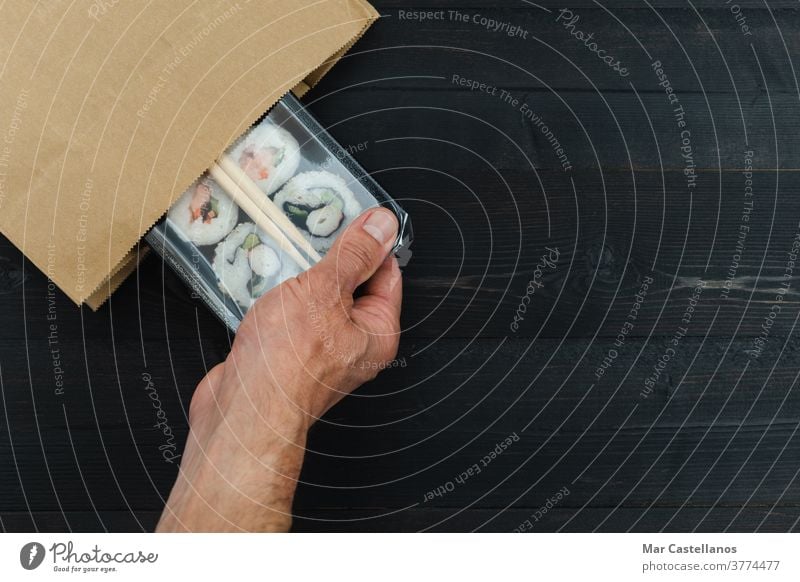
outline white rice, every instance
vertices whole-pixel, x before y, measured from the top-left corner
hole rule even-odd
[[[336,238],[362,211],[362,206],[342,178],[329,172],[317,171],[298,174],[275,195],[274,202],[295,224],[318,252],[324,253],[329,250]],[[321,210],[334,206],[341,211],[342,219],[338,227],[331,223],[333,213]],[[328,198],[331,192],[335,198],[333,202]]]
[[[269,290],[286,280],[299,274],[300,269],[293,260],[282,252],[276,243],[266,236],[252,223],[242,223],[237,226],[226,239],[216,246],[212,267],[217,276],[220,289],[236,301],[244,310],[248,310],[257,299]],[[253,234],[257,235],[260,243],[247,251],[243,246],[246,240]]]
[[[272,123],[269,119],[265,119],[244,136],[229,152],[230,157],[252,178],[267,195],[271,195],[290,179],[298,169],[301,159],[300,147],[297,141],[290,132]],[[254,155],[264,155],[272,161],[265,168],[261,160],[253,159]],[[275,158],[276,154],[278,159],[275,165]]]
[[[174,227],[188,240],[198,245],[209,245],[217,243],[230,233],[238,221],[239,213],[239,208],[213,180],[204,176],[194,183],[171,208],[168,214],[168,218]],[[203,193],[197,188],[207,188],[210,193],[209,202],[200,209],[200,203]]]

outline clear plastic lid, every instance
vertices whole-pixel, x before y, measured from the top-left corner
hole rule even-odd
[[[367,208],[382,206],[394,211],[400,225],[394,251],[404,266],[409,260],[412,232],[408,215],[319,124],[290,93],[227,151],[220,165],[228,171],[221,175],[219,167],[199,178],[172,207],[167,216],[146,235],[145,240],[234,332],[247,311],[260,296],[287,279],[297,275],[326,253],[351,221]],[[243,188],[234,196],[237,189],[231,182],[241,186],[247,185],[252,196],[248,202]]]

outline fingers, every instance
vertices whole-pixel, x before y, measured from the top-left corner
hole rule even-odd
[[[359,300],[370,298],[379,298],[386,302],[392,309],[397,317],[399,317],[402,301],[402,275],[396,257],[390,256],[383,263],[369,280],[364,287],[364,294]]]
[[[387,209],[377,208],[365,212],[353,221],[339,237],[333,247],[318,265],[319,270],[326,272],[328,276],[335,277],[342,296],[352,296],[355,289],[371,278],[385,261],[395,241],[397,235],[398,223],[393,213]]]

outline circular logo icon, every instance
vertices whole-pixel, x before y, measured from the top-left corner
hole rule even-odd
[[[27,570],[33,570],[40,566],[45,557],[45,549],[43,545],[37,542],[30,542],[23,546],[20,552],[20,562],[23,568]]]

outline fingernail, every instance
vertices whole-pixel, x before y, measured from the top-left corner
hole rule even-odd
[[[363,225],[363,229],[381,244],[385,244],[386,242],[395,238],[397,230],[397,222],[393,215],[388,211],[384,210],[375,210],[368,218]]]

